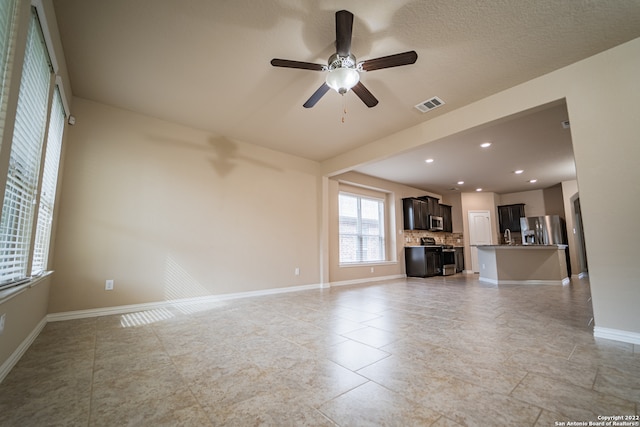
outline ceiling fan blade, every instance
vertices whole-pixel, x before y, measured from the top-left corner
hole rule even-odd
[[[275,58],[270,61],[272,66],[289,68],[304,69],[317,71],[321,71],[325,70],[326,66],[325,65],[306,62],[281,59]]]
[[[312,108],[320,99],[330,88],[329,87],[326,83],[323,83],[314,93],[303,105],[303,107],[308,108]]]
[[[396,54],[378,58],[363,61],[361,64],[364,71],[370,71],[387,68],[406,65],[415,63],[417,59],[417,54],[414,50],[402,53]]]
[[[337,11],[335,15],[336,21],[336,51],[339,56],[344,57],[349,56],[351,47],[352,33],[353,21],[354,17],[352,13],[345,10]]]
[[[378,101],[373,95],[362,83],[363,82],[358,82],[351,90],[363,101],[365,105],[370,108],[376,106],[378,103]]]

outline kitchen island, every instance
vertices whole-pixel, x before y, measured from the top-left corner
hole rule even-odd
[[[480,274],[479,281],[495,284],[553,285],[564,285],[569,283],[567,264],[565,251],[568,245],[477,245]]]

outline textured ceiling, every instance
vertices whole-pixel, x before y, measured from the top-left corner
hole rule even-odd
[[[314,160],[321,161],[429,119],[640,36],[640,0],[595,1],[587,0],[384,1],[216,0],[53,0],[74,95],[212,132],[221,137],[248,142]],[[301,106],[325,79],[322,72],[271,67],[269,62],[273,57],[322,63],[335,51],[335,10],[346,9],[354,13],[352,52],[360,61],[414,49],[418,54],[417,64],[366,73],[360,79],[381,102],[369,110],[352,92],[342,97],[331,90],[312,110]],[[446,101],[446,105],[423,115],[413,106],[435,95]],[[346,104],[347,113],[342,124],[342,111]]]

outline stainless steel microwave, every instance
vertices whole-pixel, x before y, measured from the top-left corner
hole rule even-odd
[[[443,217],[439,216],[430,215],[429,218],[429,230],[432,231],[443,231]]]

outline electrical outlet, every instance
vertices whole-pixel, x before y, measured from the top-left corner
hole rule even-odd
[[[374,273],[374,267],[371,267],[370,271],[372,272],[370,273]]]
[[[105,290],[109,291],[114,289],[114,280],[110,279],[111,280],[106,280],[105,285]]]
[[[300,275],[300,268],[298,267],[296,267],[294,273],[296,276]]]
[[[3,333],[5,324],[5,320],[6,314],[2,314],[0,317],[0,335],[4,334]]]

